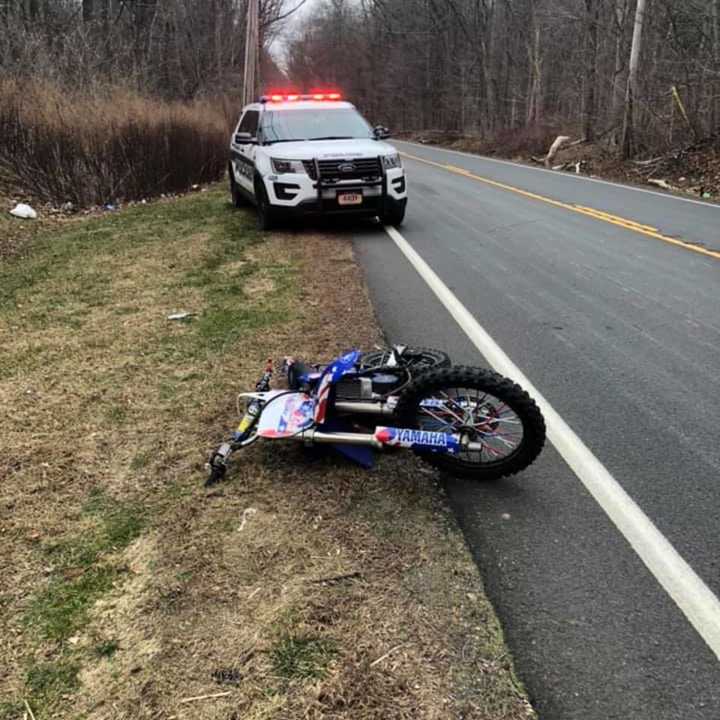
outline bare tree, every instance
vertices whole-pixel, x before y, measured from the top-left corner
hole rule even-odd
[[[634,105],[638,94],[637,79],[642,41],[643,26],[645,18],[646,0],[637,0],[633,37],[627,84],[623,126],[622,151],[624,158],[628,158],[633,154],[634,138]]]
[[[643,152],[717,132],[720,121],[720,0],[632,0],[320,0],[285,40],[287,73],[298,88],[335,83],[376,119],[400,129],[469,133],[485,138],[536,137],[539,145],[561,134],[616,143],[624,154]],[[143,92],[170,98],[189,98],[216,92],[242,98],[247,0],[0,0],[0,17],[7,30],[0,34],[0,66],[5,76],[30,75],[73,87],[121,82]],[[280,38],[287,18],[304,0],[259,0],[258,23],[262,85],[285,84],[284,75],[267,49]]]

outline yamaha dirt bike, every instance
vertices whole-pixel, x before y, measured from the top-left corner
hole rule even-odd
[[[451,366],[449,357],[441,351],[399,346],[363,354],[355,349],[325,365],[308,365],[287,357],[281,366],[289,389],[271,389],[273,366],[270,360],[254,391],[238,395],[238,406],[245,404],[242,420],[230,440],[222,444],[208,460],[208,486],[224,478],[232,454],[258,440],[297,440],[307,445],[328,444],[347,457],[369,468],[373,462],[373,451],[389,447],[410,449],[430,464],[456,475],[481,480],[492,480],[517,473],[530,465],[540,453],[545,439],[545,424],[539,408],[526,392],[515,383],[491,371],[473,367]]]

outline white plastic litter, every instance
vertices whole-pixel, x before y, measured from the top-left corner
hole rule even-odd
[[[178,321],[190,318],[195,314],[191,312],[179,312],[167,316],[168,320]]]
[[[14,209],[10,211],[10,214],[16,217],[23,219],[37,219],[38,216],[36,211],[30,206],[26,204],[20,203]]]
[[[241,523],[238,529],[239,531],[243,531],[247,523],[251,517],[257,514],[257,509],[252,507],[248,507],[243,511]]]

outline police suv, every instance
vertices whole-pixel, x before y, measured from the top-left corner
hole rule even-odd
[[[259,226],[267,230],[283,217],[297,215],[351,215],[378,216],[384,224],[399,225],[404,217],[407,200],[406,178],[397,149],[382,141],[390,136],[388,130],[380,126],[372,128],[349,102],[344,102],[338,93],[316,93],[309,95],[270,95],[244,108],[231,141],[229,171],[232,202],[239,207],[249,201],[257,207]]]

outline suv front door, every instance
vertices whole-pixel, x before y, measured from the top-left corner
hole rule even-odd
[[[255,157],[257,146],[257,133],[259,118],[259,110],[246,110],[242,117],[233,137],[232,146],[232,161],[236,182],[247,192],[254,195],[254,179]]]

